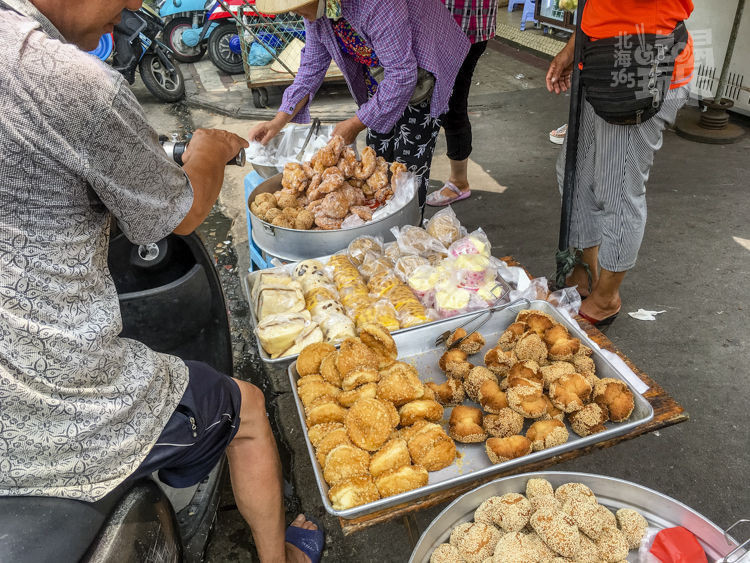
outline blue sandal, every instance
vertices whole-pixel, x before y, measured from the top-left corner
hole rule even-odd
[[[312,563],[319,563],[323,551],[325,546],[325,534],[323,529],[319,523],[311,518],[306,518],[318,526],[318,530],[310,530],[291,525],[287,528],[285,536],[285,541],[296,547],[309,557]]]

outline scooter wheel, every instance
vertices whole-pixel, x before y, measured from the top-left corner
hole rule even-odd
[[[208,41],[208,54],[213,63],[221,70],[230,74],[240,74],[244,72],[242,56],[242,52],[237,52],[229,45],[233,37],[237,36],[237,26],[231,22],[227,22],[221,24],[210,33]]]
[[[168,102],[176,102],[183,98],[185,93],[185,85],[184,78],[179,68],[176,65],[171,73],[164,65],[161,60],[156,54],[149,53],[144,55],[139,64],[139,72],[144,83],[150,92],[161,101]]]
[[[182,39],[182,34],[187,30],[192,29],[192,19],[185,17],[176,17],[169,21],[164,28],[162,34],[167,44],[173,52],[174,57],[177,61],[185,63],[191,63],[196,62],[202,58],[205,53],[207,48],[205,42],[201,42],[199,45],[193,46],[186,45]]]

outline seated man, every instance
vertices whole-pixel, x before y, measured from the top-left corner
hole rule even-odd
[[[122,327],[115,285],[107,268],[109,231],[114,220],[133,243],[149,243],[173,233],[188,235],[205,219],[221,191],[225,163],[248,143],[226,130],[197,130],[185,154],[183,170],[167,158],[140,107],[121,76],[84,51],[95,47],[101,34],[112,31],[123,9],[139,9],[141,0],[0,0],[0,77],[3,109],[0,121],[0,496],[53,496],[96,502],[123,482],[157,471],[171,486],[186,487],[203,480],[226,450],[237,506],[251,528],[261,561],[310,561],[306,554],[285,541],[280,461],[259,388],[214,371],[205,364],[189,363],[151,350],[135,341],[118,337]],[[314,535],[315,526],[301,515],[292,523]]]

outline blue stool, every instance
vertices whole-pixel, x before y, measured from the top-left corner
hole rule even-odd
[[[535,0],[524,0],[523,10],[521,19],[520,30],[525,31],[526,23],[527,21],[534,24],[538,23],[534,16],[535,12]]]
[[[518,5],[523,5],[525,1],[526,0],[509,0],[508,7],[508,12],[512,12],[513,11],[515,6]]]
[[[273,266],[264,257],[262,250],[256,245],[252,237],[252,226],[249,207],[247,204],[248,199],[253,190],[264,180],[257,172],[253,171],[246,175],[244,181],[245,200],[246,210],[246,217],[248,236],[248,241],[250,253],[250,271],[265,269]]]

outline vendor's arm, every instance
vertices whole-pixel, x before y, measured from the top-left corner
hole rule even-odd
[[[367,102],[360,107],[356,114],[360,121],[367,127],[379,133],[386,133],[390,131],[403,114],[413,93],[417,80],[417,61],[413,51],[412,38],[407,4],[407,0],[391,0],[385,10],[380,0],[365,0],[364,5],[365,28],[373,48],[385,72],[384,77],[378,86],[376,94]]]
[[[549,91],[558,94],[567,91],[570,87],[574,59],[575,43],[575,34],[572,34],[568,42],[559,53],[555,57],[550,64],[546,77],[546,84]]]
[[[257,141],[265,145],[278,134],[280,130],[292,120],[309,102],[309,95],[300,100],[290,114],[279,110],[273,120],[259,123],[250,130],[248,137],[249,141]]]

